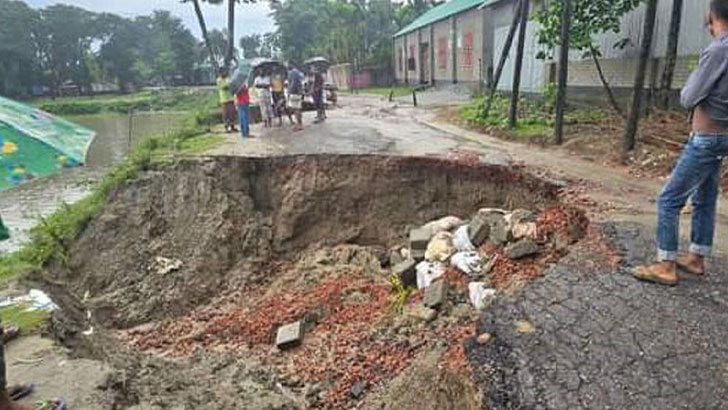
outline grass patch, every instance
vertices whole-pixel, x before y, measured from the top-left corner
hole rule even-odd
[[[32,101],[33,105],[43,110],[56,115],[89,115],[105,113],[127,113],[131,111],[158,111],[165,110],[188,111],[196,111],[202,108],[213,108],[217,106],[217,94],[211,89],[173,88],[164,90],[146,91],[123,95],[115,95],[74,97],[51,99],[40,99]]]
[[[357,91],[363,94],[371,94],[376,95],[389,96],[390,92],[394,92],[394,96],[402,96],[411,95],[414,87],[404,86],[396,86],[394,87],[377,87],[362,89]]]
[[[18,304],[0,309],[0,313],[4,325],[12,325],[21,329],[22,334],[30,334],[40,330],[47,321],[50,315],[49,311],[37,309],[31,309],[27,304]]]
[[[537,140],[544,141],[553,137],[554,129],[554,103],[546,92],[546,98],[539,100],[522,98],[519,103],[519,109],[516,129],[510,129],[509,122],[510,98],[502,95],[495,95],[488,117],[484,115],[485,101],[484,97],[477,97],[460,109],[459,116],[471,126],[520,140],[528,141]],[[593,108],[569,111],[565,116],[565,124],[596,122],[605,118],[609,115],[602,110]]]
[[[124,161],[110,170],[93,189],[88,196],[71,205],[65,204],[55,213],[46,218],[41,218],[36,226],[31,229],[30,234],[31,240],[26,246],[14,253],[0,256],[0,282],[11,280],[41,269],[53,260],[63,263],[68,261],[68,245],[103,208],[111,191],[135,178],[139,171],[147,169],[154,163],[161,163],[182,155],[188,155],[201,153],[223,142],[224,138],[208,134],[193,121],[189,121],[183,129],[154,138],[148,138],[139,142]]]

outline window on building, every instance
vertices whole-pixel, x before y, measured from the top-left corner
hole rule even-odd
[[[465,70],[472,70],[473,66],[473,36],[472,32],[466,32],[463,37],[463,46],[461,52],[461,64]]]
[[[447,36],[442,36],[438,38],[437,53],[437,64],[439,70],[446,70],[447,66],[448,46],[449,40]]]

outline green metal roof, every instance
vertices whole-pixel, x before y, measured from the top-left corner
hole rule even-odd
[[[468,10],[480,6],[485,0],[451,0],[430,10],[419,17],[413,22],[395,34],[394,37],[398,37],[409,33],[431,24]]]

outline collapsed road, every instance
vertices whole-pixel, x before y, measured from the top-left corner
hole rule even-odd
[[[649,226],[624,223],[592,223],[582,237],[553,259],[537,257],[538,274],[502,285],[494,302],[479,313],[457,287],[462,276],[445,275],[454,290],[436,318],[412,320],[408,313],[393,314],[388,249],[406,242],[410,229],[448,214],[468,219],[481,208],[529,209],[539,213],[570,201],[567,185],[535,176],[532,169],[516,166],[495,142],[480,144],[411,121],[415,111],[372,102],[331,112],[329,123],[292,136],[281,133],[219,147],[207,158],[151,169],[134,182],[115,191],[107,207],[70,246],[70,264],[52,266],[44,280],[62,310],[53,320],[52,332],[80,358],[107,364],[111,370],[74,409],[299,409],[303,408],[434,409],[695,408],[720,409],[728,407],[728,350],[725,346],[728,303],[727,261],[719,254],[710,276],[667,289],[635,282],[627,273],[628,266],[646,261],[653,251]],[[301,344],[288,351],[274,347],[276,327],[301,318],[306,333]],[[510,272],[532,269],[532,265],[502,264]],[[158,259],[181,262],[158,269]],[[422,294],[414,294],[409,305],[422,304]],[[595,220],[608,220],[610,215],[593,215]]]

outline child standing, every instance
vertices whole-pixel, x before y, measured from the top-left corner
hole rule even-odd
[[[243,138],[249,137],[249,130],[250,118],[249,113],[250,99],[248,85],[244,84],[238,91],[236,95],[236,105],[237,105],[240,127],[241,134]]]

